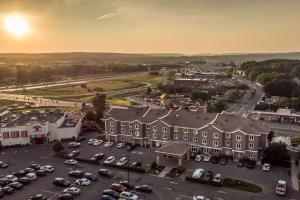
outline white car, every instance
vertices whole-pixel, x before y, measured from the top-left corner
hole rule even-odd
[[[204,169],[199,168],[195,170],[192,176],[194,178],[201,178],[204,174]]]
[[[7,175],[5,178],[12,182],[17,182],[18,180],[18,178],[14,175]]]
[[[31,173],[26,174],[26,177],[32,181],[32,180],[36,180],[37,178],[37,176],[35,172],[31,172]]]
[[[213,182],[217,183],[221,183],[222,181],[222,175],[220,174],[216,174],[213,180]]]
[[[120,199],[131,200],[138,200],[139,199],[137,195],[134,194],[129,192],[123,191],[124,192],[120,193]]]
[[[42,170],[43,170],[47,172],[53,172],[54,171],[54,167],[50,165],[47,165],[43,166],[39,169]]]
[[[195,161],[199,162],[203,159],[203,155],[199,155],[201,154],[197,155],[196,154]]]
[[[92,145],[94,143],[95,139],[89,139],[88,142],[89,145]]]
[[[70,142],[68,146],[70,148],[80,147],[82,145],[80,143],[76,142]]]
[[[104,140],[95,140],[93,143],[94,146],[96,146],[100,145],[103,141]]]
[[[127,144],[123,143],[118,143],[117,146],[117,148],[122,148]]]
[[[107,148],[113,146],[114,142],[106,142],[104,146]]]
[[[79,195],[81,191],[80,190],[79,188],[73,187],[69,187],[71,188],[67,188],[63,190],[63,193],[68,193],[72,195]]]
[[[194,195],[193,200],[209,200],[209,199],[203,196],[195,196]]]
[[[271,165],[268,163],[264,163],[262,167],[263,171],[270,171],[271,169]]]
[[[104,162],[106,164],[110,164],[114,162],[115,161],[115,157],[113,156],[111,156],[107,158]]]
[[[66,160],[65,163],[65,164],[72,165],[77,165],[78,163],[79,162],[73,159],[68,159],[70,160]]]
[[[203,160],[205,162],[209,162],[211,159],[211,155],[204,155]]]
[[[276,187],[276,194],[281,196],[285,196],[287,192],[287,182],[283,180],[279,180]]]
[[[83,186],[87,186],[91,184],[91,181],[86,178],[80,178],[82,179],[77,179],[75,182],[76,185]]]
[[[122,157],[116,164],[116,165],[121,166],[125,165],[128,161],[127,157]]]

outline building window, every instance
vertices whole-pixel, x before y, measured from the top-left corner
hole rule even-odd
[[[167,128],[165,127],[163,127],[162,130],[163,132],[167,132]]]
[[[209,153],[209,149],[208,148],[204,148],[204,153]]]
[[[146,125],[146,129],[150,129],[150,125]]]
[[[155,126],[153,126],[153,131],[157,131],[157,127]]]
[[[203,145],[207,145],[207,140],[206,139],[202,139],[202,143]]]
[[[178,134],[174,134],[174,139],[178,140],[176,139],[178,139]]]
[[[133,130],[131,129],[129,129],[129,133],[132,134],[133,134]]]
[[[202,137],[206,138],[207,136],[207,132],[202,132]]]
[[[231,141],[226,140],[225,142],[225,146],[228,147],[232,146],[231,145]]]
[[[249,143],[248,146],[249,149],[253,149],[254,147],[254,143]]]
[[[198,137],[193,137],[193,141],[196,142],[198,142]]]
[[[254,141],[254,136],[249,135],[251,136],[249,136],[249,141]]]
[[[121,122],[121,126],[125,126],[125,122]]]
[[[174,128],[174,132],[178,132],[178,127],[175,126]]]
[[[132,127],[134,125],[131,123],[129,123],[129,127]]]
[[[241,144],[239,143],[236,144],[236,149],[241,149]]]
[[[213,146],[216,147],[218,146],[218,141],[213,141]]]
[[[110,122],[110,126],[113,126],[114,124],[114,122]]]
[[[219,153],[219,150],[218,149],[214,149],[214,153]]]
[[[2,135],[3,135],[3,139],[9,138],[10,136],[9,137],[9,132],[3,132]]]
[[[251,152],[248,153],[248,158],[250,159],[254,159],[255,154]]]
[[[124,137],[122,135],[120,138],[121,141],[124,141]]]
[[[213,133],[213,138],[218,138],[219,136],[219,134],[217,133]]]
[[[226,133],[226,138],[229,138],[227,139],[231,138],[231,134],[230,133]]]
[[[28,132],[26,131],[21,131],[21,137],[28,137]]]
[[[194,134],[198,134],[198,129],[194,129],[193,132]]]
[[[188,133],[188,129],[185,128],[184,131],[184,133]]]
[[[236,141],[241,142],[242,141],[242,137],[239,135],[236,136]]]
[[[114,132],[113,129],[110,129],[110,133],[113,133]]]
[[[137,124],[135,124],[135,129],[139,129],[139,125]]]
[[[11,134],[11,138],[18,138],[19,136],[19,131],[12,131]]]
[[[157,138],[157,133],[153,133],[153,138]]]
[[[150,131],[146,131],[146,136],[149,137],[151,132]]]
[[[125,129],[123,128],[121,128],[121,133],[125,133]]]
[[[188,140],[188,135],[185,134],[183,138],[184,140]]]
[[[195,146],[192,146],[191,148],[191,152],[197,152],[198,150],[199,149]]]
[[[167,138],[167,134],[163,134],[162,137],[163,140],[166,140]]]
[[[137,136],[139,136],[139,131],[135,131],[135,136],[139,137]]]

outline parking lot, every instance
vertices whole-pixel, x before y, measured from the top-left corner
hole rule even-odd
[[[290,188],[286,197],[280,197],[276,196],[274,190],[278,179],[282,179],[289,180],[287,169],[277,168],[272,168],[271,172],[263,172],[259,165],[255,169],[239,168],[231,161],[225,167],[218,164],[190,161],[185,161],[184,164],[187,170],[179,179],[173,179],[148,175],[134,172],[130,172],[130,183],[137,185],[146,184],[153,187],[153,194],[143,194],[138,192],[134,192],[142,199],[148,199],[169,200],[191,199],[195,195],[203,195],[213,200],[231,200],[264,199],[268,200],[287,199],[300,199],[298,193]],[[48,144],[45,145],[37,145],[24,147],[5,149],[0,153],[0,160],[6,161],[10,166],[5,169],[0,169],[0,173],[1,177],[27,167],[32,163],[49,164],[55,167],[55,171],[46,175],[45,177],[40,177],[22,189],[10,195],[6,195],[3,199],[27,199],[35,194],[42,193],[50,199],[56,199],[61,193],[63,189],[53,186],[52,181],[57,177],[63,177],[71,181],[74,186],[75,179],[68,176],[68,172],[75,169],[96,174],[99,180],[88,186],[79,186],[81,193],[76,199],[94,200],[100,199],[102,191],[109,188],[112,183],[127,179],[128,171],[79,162],[78,166],[68,166],[64,164],[64,159],[53,156],[52,145]],[[263,193],[256,194],[225,188],[217,188],[212,186],[188,182],[182,180],[185,175],[189,175],[197,168],[202,168],[206,170],[210,170],[216,173],[222,173],[223,177],[230,177],[252,182],[263,187]],[[105,158],[111,155],[116,156],[116,161],[127,154],[124,148],[118,150],[115,145],[106,149],[103,144],[98,146],[88,145],[87,142],[89,138],[94,138],[95,134],[89,134],[85,140],[81,142],[82,146],[79,148],[80,152],[80,157],[89,158],[98,153],[105,153]],[[139,147],[130,152],[130,162],[137,161],[142,162],[142,168],[149,169],[151,164],[155,159],[154,149],[150,148],[146,149]],[[98,176],[96,171],[101,168],[107,168],[116,173],[113,179],[111,179]],[[173,167],[177,166],[177,160],[167,159],[161,159],[162,164],[169,167]],[[68,142],[64,143],[67,147]]]

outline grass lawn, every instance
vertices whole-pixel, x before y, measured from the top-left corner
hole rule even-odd
[[[110,98],[106,100],[106,102],[113,105],[124,106],[128,107],[132,105],[131,101],[128,100],[124,98],[118,97],[112,97],[114,98]]]
[[[247,182],[245,181],[234,179],[229,178],[225,178],[223,182],[223,187],[226,187],[234,189],[241,190],[254,193],[259,193],[263,191],[261,187],[252,183]]]
[[[0,108],[2,106],[6,106],[14,104],[22,105],[26,102],[16,101],[10,100],[0,99]]]

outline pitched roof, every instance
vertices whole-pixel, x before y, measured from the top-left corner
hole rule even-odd
[[[137,108],[133,107],[135,108],[113,108],[111,109],[105,114],[104,119],[108,119],[108,118],[112,117],[117,120],[124,121],[132,121],[140,119],[148,110],[150,108],[145,107],[141,108]]]

